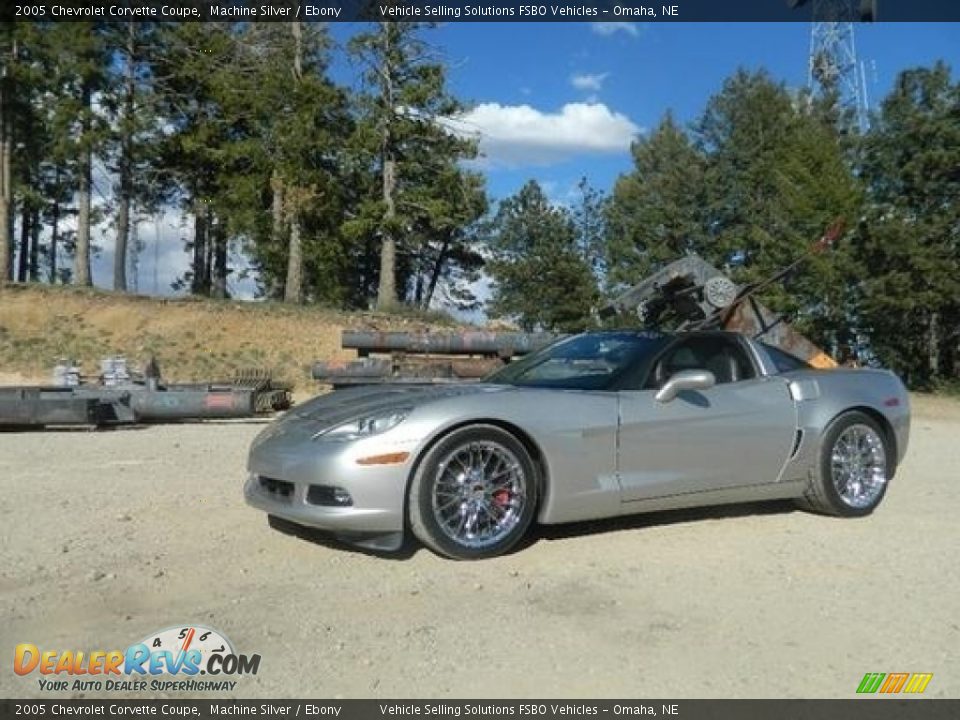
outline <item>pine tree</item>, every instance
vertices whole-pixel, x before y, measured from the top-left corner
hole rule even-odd
[[[227,185],[227,180],[243,172],[245,163],[236,149],[243,137],[237,137],[226,108],[227,104],[241,102],[235,90],[242,85],[237,29],[232,23],[206,22],[163,25],[159,40],[160,51],[153,55],[151,72],[155,80],[158,107],[169,127],[159,154],[159,163],[164,169],[163,180],[169,193],[179,198],[183,209],[193,220],[193,237],[186,246],[192,253],[191,270],[183,280],[194,294],[222,297],[227,296],[227,282],[231,211],[243,202]]]
[[[578,197],[571,211],[576,231],[578,252],[585,261],[596,279],[597,286],[605,289],[609,289],[609,274],[607,261],[608,233],[609,229],[608,222],[610,199],[590,184],[587,178],[583,176],[577,185]]]
[[[112,58],[101,103],[105,109],[111,129],[109,161],[109,169],[115,174],[114,199],[116,204],[113,280],[114,290],[126,291],[128,285],[127,272],[129,243],[137,209],[155,210],[160,200],[160,186],[156,178],[156,151],[159,141],[161,119],[158,115],[153,90],[153,79],[150,73],[150,59],[157,50],[157,23],[128,21],[108,24],[105,39]]]
[[[596,282],[589,263],[580,251],[575,223],[567,209],[552,206],[538,183],[530,180],[517,194],[502,201],[487,231],[490,259],[487,266],[494,292],[487,308],[492,315],[515,318],[523,330],[574,331],[586,328],[590,322],[590,312],[598,297]]]
[[[374,170],[378,179],[377,196],[361,203],[358,216],[353,219],[350,230],[358,239],[372,234],[379,244],[379,277],[377,293],[377,307],[388,310],[399,301],[412,266],[407,261],[401,268],[401,262],[413,254],[405,244],[416,224],[431,211],[423,201],[424,169],[432,167],[443,172],[450,162],[476,155],[475,143],[455,136],[444,127],[443,121],[461,112],[462,106],[447,90],[445,67],[420,35],[433,24],[381,22],[352,38],[349,46],[353,56],[364,66],[365,92],[360,96],[361,118],[356,145],[369,156],[368,166]]]
[[[60,25],[40,23],[16,23],[5,37],[16,48],[15,59],[4,70],[7,74],[7,89],[16,88],[5,100],[3,109],[5,142],[3,168],[5,190],[10,192],[9,202],[0,203],[7,212],[5,256],[0,262],[18,281],[39,280],[42,260],[49,257],[51,275],[69,276],[70,272],[59,272],[55,266],[59,244],[75,246],[74,238],[64,238],[59,231],[60,217],[72,212],[71,203],[74,196],[83,201],[86,222],[78,225],[89,259],[91,223],[94,211],[91,194],[78,193],[84,168],[90,168],[94,155],[102,146],[104,134],[98,113],[83,102],[84,87],[97,86],[99,68],[106,59],[99,46],[100,25],[87,23],[66,32]],[[12,235],[14,213],[19,217],[19,239],[15,254]],[[48,222],[52,224],[50,245],[43,247],[43,225]]]
[[[837,218],[853,226],[859,214],[862,198],[858,184],[847,163],[836,127],[827,121],[823,113],[811,111],[811,104],[790,94],[782,84],[773,82],[765,72],[751,73],[741,70],[727,80],[719,93],[712,97],[696,127],[698,145],[707,157],[703,184],[706,192],[703,251],[709,261],[721,266],[731,264],[734,279],[742,283],[759,281],[806,254],[811,243]],[[800,269],[789,288],[771,288],[763,298],[776,311],[785,313],[818,343],[833,351],[851,342],[852,296],[846,290],[855,278],[855,266],[842,242],[833,252],[812,259]]]
[[[104,27],[102,23],[78,22],[69,25],[70,33],[61,32],[56,38],[56,44],[50,44],[60,52],[61,63],[69,63],[73,76],[67,78],[72,87],[64,94],[65,106],[61,109],[66,112],[73,111],[76,123],[72,154],[68,161],[75,167],[78,212],[73,277],[75,285],[92,286],[91,261],[91,233],[93,221],[93,157],[102,151],[107,135],[106,123],[93,104],[94,96],[103,89],[109,59],[104,40]]]
[[[409,303],[425,311],[430,307],[442,282],[445,298],[461,309],[473,309],[477,303],[469,289],[469,284],[476,279],[483,262],[479,250],[480,239],[473,226],[488,210],[483,176],[463,169],[456,159],[457,149],[449,153],[439,152],[431,156],[412,156],[406,166],[405,192],[401,202],[405,213],[408,230],[398,260],[398,275],[404,287],[409,286]],[[461,140],[450,134],[445,140],[451,144],[459,144]],[[445,138],[439,137],[437,145]]]
[[[1,184],[5,195],[0,213],[4,222],[4,256],[0,258],[4,279],[15,279],[21,282],[38,277],[41,212],[44,202],[42,186],[45,179],[46,161],[52,140],[47,114],[48,97],[59,89],[50,82],[48,60],[37,24],[19,23],[5,27],[9,56],[5,50],[3,115]],[[15,215],[19,217],[19,241],[13,237]]]
[[[43,170],[42,166],[49,139],[43,115],[42,98],[49,87],[44,81],[44,57],[34,25],[23,25],[17,31],[18,56],[14,72],[18,93],[12,105],[11,129],[13,138],[12,163],[13,212],[19,216],[19,240],[13,239],[17,254],[13,277],[20,283],[36,277],[35,267],[31,267],[31,261],[36,255],[36,244],[31,241],[38,237],[39,209],[43,200],[39,190]]]
[[[18,67],[19,41],[16,32],[16,26],[12,23],[3,23],[0,29],[0,89],[0,283],[12,279],[13,265],[13,242],[12,231],[13,209],[12,169],[13,161],[13,133],[14,103],[17,96],[16,76]]]
[[[251,208],[270,217],[269,229],[257,216],[249,216],[241,226],[255,240],[252,250],[270,294],[295,303],[307,298],[339,302],[343,277],[342,221],[344,148],[352,126],[345,93],[326,78],[330,39],[321,25],[297,23],[251,23],[240,40],[245,65],[241,103],[226,110],[238,119],[248,139],[235,147],[253,163],[252,172],[261,176],[260,185],[253,184],[245,189],[268,197],[266,209],[259,197],[250,196]]]
[[[960,205],[956,202],[960,194],[960,83],[952,82],[949,68],[942,61],[931,68],[917,68],[901,73],[862,144],[863,176],[869,190],[869,209],[862,238],[861,253],[864,263],[861,310],[870,345],[882,363],[900,370],[914,386],[929,386],[960,375]]]
[[[708,234],[708,224],[704,209],[706,194],[704,178],[706,163],[705,155],[697,148],[668,112],[650,135],[634,142],[631,149],[634,163],[633,171],[616,179],[607,215],[609,237],[607,249],[610,282],[614,285],[632,285],[663,264],[679,258],[689,251],[703,252]]]

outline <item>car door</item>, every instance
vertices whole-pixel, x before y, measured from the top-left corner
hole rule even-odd
[[[761,375],[742,343],[728,336],[719,334],[685,337],[667,349],[651,369],[642,388],[620,390],[620,421],[618,441],[618,469],[622,501],[629,502],[674,495],[775,482],[792,450],[796,428],[796,409],[783,378]],[[670,402],[657,402],[655,392],[671,374],[686,369],[707,369],[714,373],[718,383],[703,391],[685,390]]]

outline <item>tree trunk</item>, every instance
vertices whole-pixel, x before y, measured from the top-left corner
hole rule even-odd
[[[211,296],[212,286],[214,254],[214,249],[216,242],[215,235],[214,220],[211,213],[208,212],[206,216],[206,228],[207,226],[204,266],[204,274],[202,282],[204,293],[207,297]]]
[[[60,209],[59,199],[60,187],[60,170],[58,166],[55,172],[55,196],[53,202],[51,225],[51,238],[49,252],[49,280],[50,284],[56,284],[57,280],[57,266],[59,246],[59,231]]]
[[[34,282],[39,281],[39,265],[40,231],[41,229],[39,208],[34,208],[32,215],[29,266],[29,281]]]
[[[191,293],[195,295],[205,294],[204,279],[206,275],[206,260],[207,228],[206,207],[203,203],[196,202],[194,210],[194,230]]]
[[[11,69],[17,58],[17,42],[13,41],[9,62],[4,64],[3,75],[0,79],[0,283],[12,279],[12,251],[13,245],[12,220],[12,175],[11,171],[12,159],[12,120],[11,103],[14,96],[13,78]]]
[[[119,197],[117,220],[117,233],[115,245],[113,282],[115,291],[127,291],[126,269],[130,228],[130,211],[133,193],[132,182],[132,158],[135,88],[135,57],[136,23],[130,21],[127,25],[125,83],[123,102],[123,110],[120,122]]]
[[[92,151],[89,145],[89,135],[91,131],[89,115],[91,111],[91,91],[89,85],[85,84],[82,90],[81,112],[83,113],[82,130],[82,139],[85,143],[80,162],[78,194],[78,218],[74,273],[74,284],[81,286],[92,286],[90,255],[91,217],[91,182]]]
[[[424,286],[424,274],[421,269],[423,264],[422,259],[418,258],[417,266],[416,279],[413,295],[413,305],[418,308],[421,307],[421,301],[423,296]]]
[[[272,243],[275,248],[279,248],[286,244],[284,236],[285,227],[284,206],[284,193],[283,182],[278,170],[274,169],[271,178],[272,200]],[[280,286],[279,278],[270,273],[270,286],[268,290],[268,296],[275,299],[280,299],[284,291]]]
[[[295,212],[290,222],[290,234],[288,250],[288,263],[285,286],[284,302],[298,304],[302,301],[302,270],[303,266],[301,232],[301,221]]]
[[[929,375],[931,380],[937,379],[940,374],[940,343],[939,320],[939,313],[935,311],[930,315],[928,329],[928,361]]]
[[[949,356],[951,376],[955,380],[960,380],[960,314],[955,314],[953,324],[954,329],[953,338],[954,338],[950,348]]]
[[[213,237],[214,239],[214,270],[212,282],[212,297],[219,299],[225,299],[227,296],[227,245],[226,228],[222,222],[218,222],[214,227]]]
[[[287,210],[290,222],[290,232],[287,256],[287,269],[284,290],[284,301],[288,303],[299,304],[302,300],[303,259],[301,234],[302,230],[299,205],[302,201],[302,193],[287,193],[287,201],[290,206]],[[298,86],[302,79],[303,48],[302,43],[302,23],[293,21],[291,29],[294,41],[293,73],[294,83],[293,91],[298,92]]]
[[[130,227],[130,242],[128,256],[128,266],[127,271],[129,275],[127,286],[128,291],[138,295],[139,291],[139,283],[140,257],[143,248],[139,239],[139,223],[133,221]]]
[[[433,267],[422,307],[425,310],[429,308],[439,280],[442,274],[449,250],[450,244],[449,239],[445,239],[437,256]]]
[[[129,232],[129,221],[130,199],[121,189],[118,207],[117,220],[117,232],[115,244],[113,279],[114,290],[123,292],[127,291],[126,268],[126,261]],[[121,170],[121,188],[123,184],[123,170]]]
[[[386,208],[383,218],[381,256],[377,306],[379,310],[390,310],[397,304],[396,278],[396,240],[393,234],[396,213],[394,196],[396,185],[396,162],[391,158],[385,158],[383,165],[383,197]]]
[[[21,210],[21,225],[20,229],[21,233],[18,253],[17,274],[17,281],[22,283],[27,281],[30,231],[32,212],[28,204],[25,201]]]
[[[302,78],[302,62],[303,58],[302,29],[302,22],[292,22],[292,32],[294,39],[294,76],[295,82],[299,83]]]
[[[395,196],[397,181],[397,170],[391,126],[395,109],[394,105],[393,70],[390,59],[393,53],[392,29],[390,23],[381,23],[384,40],[383,64],[379,71],[382,99],[388,118],[383,124],[381,139],[382,173],[382,192],[385,209],[381,225],[381,241],[380,269],[377,306],[381,310],[391,310],[397,302],[396,277],[396,240],[394,233],[396,214],[396,205]]]

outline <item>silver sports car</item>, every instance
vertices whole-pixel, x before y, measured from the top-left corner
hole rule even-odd
[[[323,529],[357,545],[384,550],[398,549],[407,530],[438,553],[457,559],[486,558],[508,551],[536,522],[561,523],[684,507],[793,497],[807,509],[840,516],[864,516],[876,508],[906,451],[909,432],[909,400],[902,382],[889,371],[861,369],[815,370],[782,351],[733,333],[711,332],[672,335],[649,332],[612,331],[571,336],[508,365],[479,384],[359,387],[320,396],[288,412],[259,435],[250,451],[245,496],[249,504],[293,523]]]

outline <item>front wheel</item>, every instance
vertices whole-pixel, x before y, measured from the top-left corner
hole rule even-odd
[[[837,417],[828,428],[822,440],[818,471],[802,503],[808,509],[818,512],[847,517],[857,517],[869,514],[879,505],[884,496],[894,469],[894,459],[884,430],[873,418],[859,411],[851,411]]]
[[[451,558],[466,560],[492,557],[506,552],[524,536],[532,522],[537,506],[540,478],[535,464],[523,444],[505,430],[492,425],[473,425],[455,430],[435,444],[421,461],[412,481],[409,494],[409,517],[412,530],[419,540],[434,551]]]

